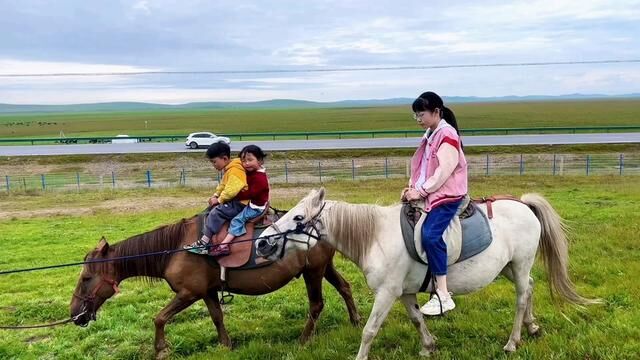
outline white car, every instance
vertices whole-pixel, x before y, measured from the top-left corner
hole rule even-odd
[[[110,141],[112,142],[110,143],[115,144],[135,143],[139,142],[137,138],[130,138],[129,135],[118,135]]]
[[[185,145],[192,149],[196,149],[200,147],[209,147],[211,144],[221,142],[228,144],[232,141],[227,137],[217,136],[215,134],[208,132],[198,132],[189,134],[186,140]]]

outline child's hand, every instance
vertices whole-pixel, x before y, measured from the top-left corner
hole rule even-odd
[[[208,201],[209,205],[213,207],[214,206],[218,205],[219,203],[218,197],[214,196],[211,196]]]

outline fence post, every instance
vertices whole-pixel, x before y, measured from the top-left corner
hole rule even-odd
[[[42,188],[44,190],[46,190],[46,184],[45,175],[43,174],[41,174]]]
[[[23,176],[23,190],[26,191],[26,180]]]
[[[112,188],[116,189],[115,188],[116,184],[115,183],[115,173],[116,172],[112,171]]]
[[[184,168],[182,170],[182,185],[186,186],[186,172]]]
[[[591,157],[590,155],[587,155],[586,166],[586,174],[588,177],[590,173]]]
[[[388,179],[388,159],[389,158],[385,157],[384,170],[385,174],[385,178]]]
[[[10,191],[10,179],[8,175],[6,177],[5,175],[6,185],[7,193],[11,192]]]
[[[523,175],[524,171],[524,165],[523,154],[520,154],[520,175]]]
[[[77,189],[79,192],[80,188],[80,179],[79,172],[76,172],[76,177]]]
[[[149,170],[147,170],[146,174],[148,187],[151,187],[151,171]]]
[[[554,154],[553,159],[552,170],[553,168],[552,172],[552,175],[555,176],[556,174],[556,159],[557,155],[555,154]]]
[[[318,161],[318,168],[319,180],[321,184],[322,182],[322,174],[321,161]]]
[[[489,174],[489,154],[486,154],[486,168],[485,175],[488,176]]]
[[[288,183],[288,163],[286,158],[285,161],[284,165],[285,177],[285,183]]]
[[[405,178],[410,178],[410,161],[411,160],[407,159],[405,161]]]
[[[352,180],[355,180],[355,161],[356,160],[352,159]]]
[[[622,154],[620,154],[619,159],[619,175],[623,175],[624,159],[624,155]],[[7,187],[8,189],[8,186]]]

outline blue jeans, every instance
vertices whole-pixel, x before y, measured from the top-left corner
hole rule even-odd
[[[264,210],[255,209],[248,205],[247,204],[242,211],[231,220],[229,228],[229,233],[237,237],[246,234],[246,222],[257,217],[262,214]]]
[[[422,238],[422,244],[427,256],[428,262],[433,275],[447,275],[447,249],[446,244],[443,239],[443,235],[446,229],[455,215],[462,201],[459,201],[443,204],[431,210],[428,214],[427,218],[424,222],[421,230]]]

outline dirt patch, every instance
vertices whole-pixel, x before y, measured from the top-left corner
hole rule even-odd
[[[25,339],[24,342],[28,344],[33,344],[38,342],[50,340],[51,338],[51,336],[43,335],[39,335],[37,336],[31,336]]]
[[[42,217],[63,216],[86,216],[95,214],[99,212],[107,212],[116,214],[127,213],[131,214],[140,213],[165,209],[175,209],[206,208],[206,197],[165,197],[143,198],[123,198],[107,200],[88,206],[77,206],[60,204],[62,205],[45,209],[29,210],[0,210],[0,220],[38,218]],[[306,187],[291,187],[289,188],[280,188],[271,190],[271,198],[281,200],[299,200],[309,192],[310,188]]]
[[[17,308],[12,306],[2,306],[4,307],[0,307],[0,311],[12,313],[17,311]]]
[[[206,200],[200,198],[172,197],[157,197],[148,199],[128,198],[109,200],[104,201],[91,206],[76,207],[70,206],[62,206],[45,209],[31,210],[18,210],[0,211],[0,220],[12,219],[15,218],[20,219],[44,217],[59,216],[80,216],[91,215],[103,211],[114,213],[139,213],[170,208],[174,209],[179,208],[191,208],[201,206],[206,206]]]

